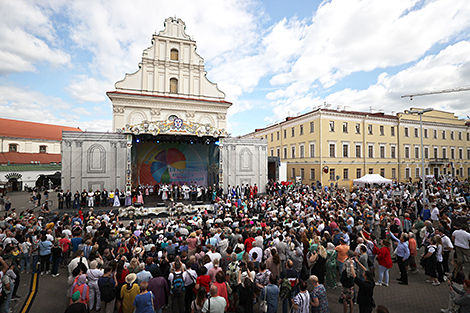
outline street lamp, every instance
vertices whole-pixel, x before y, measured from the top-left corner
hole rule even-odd
[[[422,116],[423,114],[434,110],[435,109],[429,108],[426,109],[414,110],[407,111],[411,114],[418,114],[420,117],[420,127],[421,147],[421,151],[422,179],[423,199],[423,208],[426,204],[426,196],[425,181],[425,177],[424,156],[423,137],[423,133]]]

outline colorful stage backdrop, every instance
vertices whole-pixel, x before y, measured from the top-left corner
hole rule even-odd
[[[203,186],[207,186],[208,182],[208,165],[214,161],[210,151],[212,145],[199,144],[173,143],[158,143],[147,142],[138,144],[135,150],[135,158],[138,176],[138,184],[143,185],[161,183],[185,183],[190,184],[194,182]]]

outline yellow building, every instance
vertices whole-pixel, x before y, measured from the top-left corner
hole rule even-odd
[[[296,117],[289,117],[283,121],[243,136],[247,138],[265,138],[268,142],[268,156],[278,157],[285,173],[280,172],[280,176],[292,181],[297,178],[308,184],[319,181],[324,185],[334,183],[343,186],[349,185],[349,181],[373,173],[394,180],[403,181],[411,179],[417,180],[421,174],[421,147],[419,115],[407,112],[389,115],[381,111],[362,112],[352,111],[347,107],[335,109],[320,108]],[[436,110],[423,114],[423,129],[425,168],[425,175],[453,174],[460,177],[469,177],[470,145],[469,123],[456,117],[451,113]]]

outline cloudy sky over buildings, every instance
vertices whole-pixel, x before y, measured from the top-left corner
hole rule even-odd
[[[412,103],[399,95],[470,85],[470,2],[466,0],[338,0],[324,1],[276,0],[256,1],[248,0],[130,1],[2,0],[0,4],[0,117],[74,126],[93,131],[111,131],[111,104],[105,93],[114,89],[114,83],[137,70],[144,49],[149,47],[152,34],[164,29],[163,20],[171,15],[180,18],[186,23],[186,33],[196,40],[198,53],[205,59],[207,77],[226,93],[226,100],[234,103],[229,112],[229,131],[234,135],[244,134],[287,117],[310,110],[326,102],[333,106],[350,106],[352,110],[384,109],[386,113],[414,107],[429,107],[453,112],[462,118],[470,114],[470,91],[415,98]]]

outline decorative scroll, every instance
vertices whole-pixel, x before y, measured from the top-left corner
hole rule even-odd
[[[218,129],[208,124],[203,124],[189,121],[185,121],[178,118],[171,120],[150,122],[148,121],[143,121],[142,123],[133,125],[126,124],[125,127],[117,129],[117,133],[134,134],[132,135],[150,134],[155,136],[161,134],[186,135],[195,135],[199,137],[208,136],[217,138],[221,137],[225,137],[228,135],[225,129]]]

